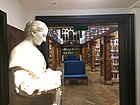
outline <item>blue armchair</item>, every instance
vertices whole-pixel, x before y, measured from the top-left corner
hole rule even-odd
[[[67,61],[72,60],[77,60],[76,55],[70,54],[72,55],[68,55],[67,57]]]
[[[86,84],[88,84],[88,77],[86,73],[85,65],[84,61],[72,60],[74,61],[65,61],[64,64],[64,84],[66,84],[66,81],[69,80],[77,80],[81,79],[86,81]]]

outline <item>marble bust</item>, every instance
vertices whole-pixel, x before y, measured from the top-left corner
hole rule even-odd
[[[48,28],[45,23],[37,20],[36,21],[32,21],[27,23],[24,30],[27,36],[23,41],[13,48],[13,49],[10,54],[9,63],[9,70],[11,70],[13,71],[14,81],[16,93],[26,96],[39,95],[50,90],[55,89],[60,87],[61,83],[61,77],[62,73],[60,71],[56,71],[49,69],[51,68],[46,69],[46,62],[42,53],[38,50],[37,45],[41,45],[41,43],[46,41],[46,37],[48,32]]]

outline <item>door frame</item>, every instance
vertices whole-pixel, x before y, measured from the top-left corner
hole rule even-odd
[[[9,77],[8,72],[8,60],[9,62],[8,57],[8,42],[7,37],[8,39],[7,30],[7,14],[4,12],[0,10],[0,105],[8,105],[9,101],[9,80],[8,75]]]
[[[50,27],[65,26],[84,25],[103,24],[116,24],[118,25],[119,41],[119,66],[120,80],[119,84],[120,100],[120,105],[136,105],[136,101],[135,86],[135,42],[134,23],[134,14],[110,14],[106,15],[90,15],[64,16],[36,16],[35,18],[36,20],[40,20],[44,22]]]

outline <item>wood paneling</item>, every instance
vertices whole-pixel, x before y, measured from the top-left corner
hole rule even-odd
[[[8,29],[9,43],[9,51],[10,51],[18,44],[23,40],[24,40],[26,36],[24,32],[23,31],[16,28],[12,26],[8,25],[7,28],[8,26],[7,31]]]

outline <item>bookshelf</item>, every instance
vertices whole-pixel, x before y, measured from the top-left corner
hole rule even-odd
[[[118,38],[112,38],[111,41],[111,60],[112,58],[111,67],[112,77],[112,81],[117,83],[118,81],[119,83],[119,52],[118,48],[119,44],[118,42]]]
[[[96,72],[98,70],[100,70],[100,39],[98,39],[96,40],[95,51],[95,68]]]

